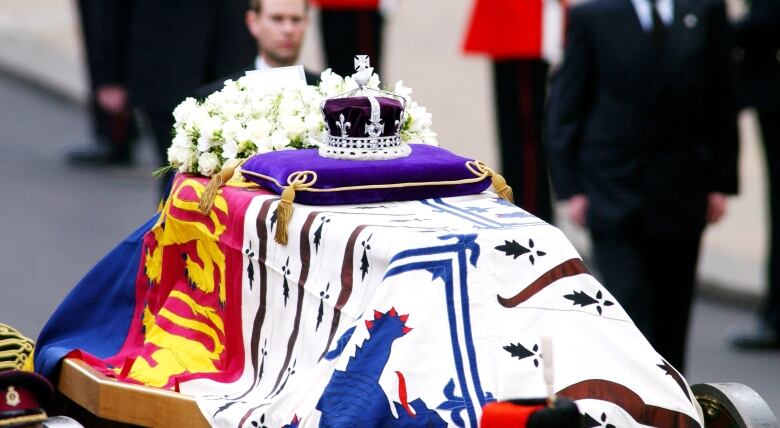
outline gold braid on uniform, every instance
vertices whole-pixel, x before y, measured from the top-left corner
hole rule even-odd
[[[34,414],[8,418],[0,420],[0,427],[14,427],[27,426],[32,423],[37,422],[43,421],[48,418],[48,416],[45,411],[41,410],[40,412]]]
[[[16,369],[21,370],[25,368],[27,361],[32,355],[34,348],[34,341],[24,336],[14,328],[0,322],[0,371],[11,370]]]

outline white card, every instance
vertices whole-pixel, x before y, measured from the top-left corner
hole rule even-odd
[[[251,70],[246,72],[246,76],[250,76],[254,79],[256,78],[280,84],[295,83],[302,82],[306,85],[306,80],[303,65],[296,65],[294,66],[280,67],[270,68],[262,70]]]

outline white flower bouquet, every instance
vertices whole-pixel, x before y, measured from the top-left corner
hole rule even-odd
[[[317,148],[325,138],[325,126],[320,109],[321,101],[359,87],[352,77],[343,78],[328,69],[321,74],[321,80],[319,86],[309,86],[303,83],[281,85],[248,76],[239,79],[226,81],[224,87],[201,102],[189,97],[173,111],[175,120],[173,141],[167,152],[170,166],[163,168],[210,176],[220,172],[225,165],[235,166],[238,162],[255,154],[278,150]],[[410,98],[412,91],[399,81],[395,86],[393,92],[406,98],[407,102],[404,122],[401,128],[401,137],[404,142],[437,145],[436,134],[431,131],[432,117],[428,111]],[[374,73],[366,86],[375,89],[380,87],[379,77]]]

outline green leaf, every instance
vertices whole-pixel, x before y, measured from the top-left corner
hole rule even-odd
[[[170,172],[174,171],[175,169],[174,167],[170,165],[166,165],[155,170],[152,174],[154,177],[159,178]]]

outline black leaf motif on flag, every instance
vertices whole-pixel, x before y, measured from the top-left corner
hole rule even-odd
[[[504,245],[500,245],[494,248],[503,252],[504,252],[506,256],[510,256],[515,259],[526,254],[530,254],[528,259],[532,265],[534,265],[537,257],[541,257],[546,255],[546,252],[535,249],[535,244],[533,239],[529,239],[527,248],[514,240],[510,241],[506,240]]]
[[[315,251],[318,252],[319,246],[321,242],[322,234],[325,223],[329,223],[331,221],[328,217],[323,217],[319,226],[315,232],[314,233],[314,238],[313,242],[315,245]]]
[[[534,357],[533,360],[535,367],[539,367],[539,359],[543,356],[538,353],[539,349],[538,343],[534,345],[531,350],[528,349],[518,342],[519,343],[515,344],[510,343],[509,345],[503,347],[503,349],[510,353],[511,356],[517,358],[521,360],[530,357]]]
[[[494,248],[498,250],[504,252],[507,256],[511,256],[516,259],[521,256],[530,252],[530,250],[518,243],[514,240],[510,241],[505,240],[505,244]]]
[[[277,213],[275,209],[270,220],[270,228],[272,231],[277,220]]]
[[[283,282],[283,286],[284,306],[286,307],[289,297],[289,285],[287,276],[292,272],[289,268],[289,256],[288,256],[285,264],[282,269],[282,272],[284,276]]]
[[[606,428],[614,428],[616,427],[612,424],[605,423],[607,422],[607,417],[605,413],[602,413],[601,420],[605,425],[603,426]]]
[[[363,251],[361,259],[361,264],[360,269],[362,274],[361,279],[362,281],[365,280],[365,277],[370,266],[367,254],[367,251],[372,250],[369,242],[373,235],[372,233],[365,241],[362,241]]]
[[[571,294],[564,295],[564,298],[572,301],[574,306],[578,305],[584,307],[591,305],[596,304],[596,309],[599,315],[603,315],[603,310],[602,306],[605,307],[613,306],[614,302],[605,299],[601,291],[597,291],[595,299],[583,291],[575,291]]]
[[[595,419],[586,412],[581,419],[583,428],[593,428],[597,427],[612,428],[616,427],[612,424],[607,423],[607,417],[605,413],[602,414],[599,421]]]
[[[580,291],[574,291],[573,294],[568,294],[563,297],[572,301],[574,305],[578,305],[584,307],[594,304],[598,303],[598,301],[590,296],[584,292]]]
[[[254,267],[252,259],[255,255],[252,249],[252,245],[250,241],[248,248],[243,252],[249,257],[247,268],[247,273],[250,290],[251,290],[253,286],[254,276]]]
[[[662,364],[656,364],[660,369],[664,370],[665,374],[671,377],[677,384],[681,389],[688,399],[691,400],[691,398],[685,383],[685,381],[676,369],[667,362],[666,360],[662,359]]]
[[[512,357],[515,357],[519,359],[523,359],[534,355],[535,354],[523,346],[519,343],[515,344],[510,343],[509,345],[503,347],[506,351],[510,353]]]
[[[320,302],[318,311],[317,320],[315,331],[317,331],[322,321],[324,312],[324,300],[330,299],[328,292],[330,283],[329,282],[326,286],[325,290],[320,292]]]
[[[281,385],[280,385],[276,391],[271,397],[271,398],[275,397],[280,393],[283,391],[291,377],[296,373],[295,368],[298,359],[294,359],[293,362],[292,366],[287,368],[286,371],[285,379]]]
[[[260,352],[262,356],[261,364],[258,373],[258,379],[262,379],[262,378],[264,371],[264,363],[268,353],[267,349],[267,345],[268,339],[266,338]]]
[[[587,413],[585,413],[582,418],[582,420],[583,428],[593,428],[600,427],[601,425],[602,424]]]
[[[267,428],[269,427],[265,425],[265,414],[262,414],[259,420],[260,421],[252,421],[251,423],[252,427],[261,428]]]

